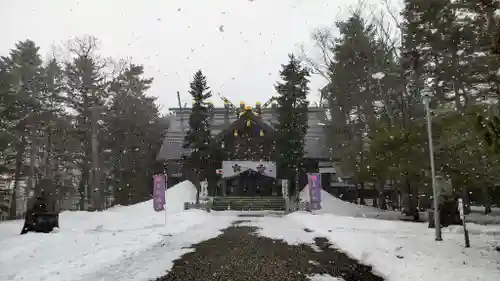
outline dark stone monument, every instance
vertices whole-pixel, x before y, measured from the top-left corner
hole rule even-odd
[[[59,215],[54,209],[48,201],[49,201],[43,191],[39,196],[37,196],[32,205],[27,211],[26,213],[24,225],[22,229],[21,234],[25,234],[29,232],[33,232],[50,233],[54,228],[59,227]]]
[[[441,227],[446,227],[452,225],[462,225],[462,221],[460,217],[460,214],[458,210],[458,203],[456,199],[452,197],[444,197],[440,203],[439,210]],[[434,213],[433,209],[428,210],[429,224],[428,228],[435,228],[434,219]]]

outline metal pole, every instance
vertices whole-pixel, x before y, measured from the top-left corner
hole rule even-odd
[[[432,129],[430,109],[429,102],[428,98],[424,97],[424,101],[426,110],[427,124],[428,138],[429,148],[429,152],[431,171],[432,182],[433,196],[434,214],[435,236],[435,241],[442,241],[441,227],[440,223],[439,208],[439,191],[436,185],[435,165],[434,160],[434,154],[432,136]]]

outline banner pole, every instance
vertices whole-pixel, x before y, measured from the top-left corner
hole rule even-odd
[[[164,180],[165,186],[164,193],[165,191],[164,214],[164,223],[166,227],[167,221],[167,203],[166,199],[167,195],[168,179],[166,171],[164,174]]]

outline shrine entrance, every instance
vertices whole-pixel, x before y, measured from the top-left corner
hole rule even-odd
[[[224,187],[223,196],[238,196],[261,197],[274,196],[278,195],[279,187],[277,186],[276,175],[276,167],[274,162],[250,161],[223,161],[223,182]]]

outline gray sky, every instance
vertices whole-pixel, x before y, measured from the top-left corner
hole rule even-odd
[[[146,74],[155,78],[154,85],[148,94],[159,97],[158,102],[165,109],[177,106],[176,91],[180,91],[182,102],[192,103],[187,91],[193,74],[198,68],[204,71],[214,94],[212,101],[218,105],[222,104],[216,94],[220,93],[237,105],[240,101],[253,105],[256,101],[264,102],[273,95],[280,65],[287,62],[287,53],[299,51],[298,44],[303,43],[310,46],[310,33],[317,27],[332,26],[334,20],[345,18],[346,5],[355,4],[354,0],[165,0],[144,0],[140,1],[116,0],[0,0],[0,24],[2,32],[0,39],[0,54],[5,55],[17,40],[32,39],[42,48],[41,53],[45,56],[50,55],[50,46],[78,36],[91,35],[100,38],[101,55],[118,58],[131,56],[132,62],[145,64]],[[317,89],[325,83],[320,77],[312,77],[310,100],[317,101],[319,96]],[[367,1],[378,4],[377,0]]]

